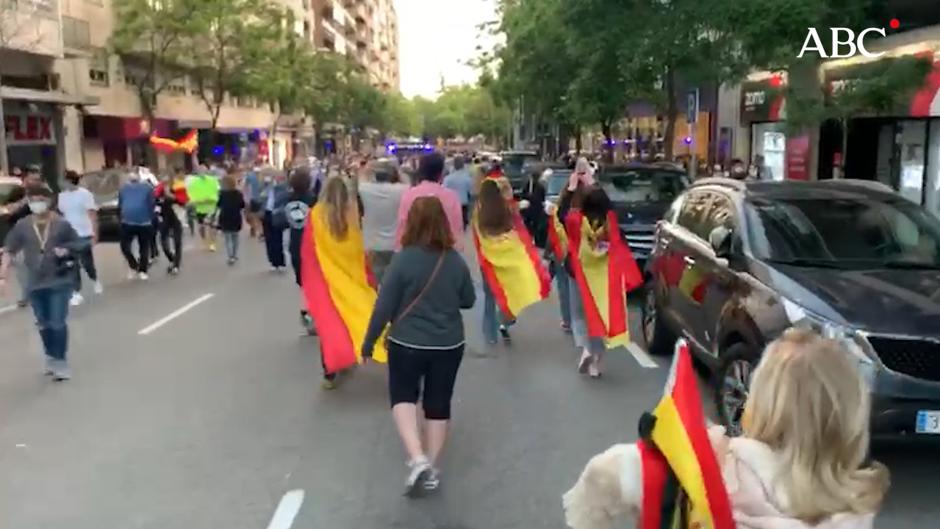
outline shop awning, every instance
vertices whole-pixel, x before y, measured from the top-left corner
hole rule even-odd
[[[0,87],[0,98],[5,99],[27,101],[41,103],[50,103],[62,105],[84,105],[88,106],[100,104],[100,98],[93,96],[80,96],[58,91],[49,91],[10,87]]]

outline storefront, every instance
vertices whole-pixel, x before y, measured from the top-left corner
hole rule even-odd
[[[7,154],[10,168],[26,169],[31,166],[37,166],[44,179],[55,189],[58,185],[58,175],[62,174],[64,164],[62,115],[60,107],[52,103],[25,100],[5,99],[3,100],[4,126],[6,136]]]
[[[746,161],[761,164],[761,177],[765,180],[782,180],[786,179],[787,163],[787,140],[785,130],[785,99],[781,79],[777,77],[770,77],[764,80],[743,82],[741,86],[741,104],[740,111],[741,121],[749,135],[749,151]]]
[[[95,170],[120,166],[152,165],[148,157],[152,151],[149,147],[149,137],[153,134],[163,137],[172,137],[176,129],[175,122],[162,119],[155,119],[151,121],[138,117],[99,116],[90,115],[83,118],[83,145],[86,169]]]

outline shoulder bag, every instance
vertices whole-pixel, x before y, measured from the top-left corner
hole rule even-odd
[[[423,288],[418,294],[391,322],[385,336],[385,341],[386,349],[388,349],[388,337],[393,326],[400,321],[411,312],[418,303],[425,295],[436,278],[445,259],[447,251],[442,251],[436,263]]]

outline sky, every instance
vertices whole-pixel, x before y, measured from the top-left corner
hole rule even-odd
[[[439,91],[443,75],[445,85],[456,85],[475,82],[478,76],[475,70],[464,63],[480,53],[476,50],[478,43],[488,50],[492,45],[488,38],[480,42],[477,26],[482,23],[495,20],[495,0],[394,0],[399,21],[400,37],[399,51],[401,74],[401,91],[407,98],[419,95],[433,99]]]

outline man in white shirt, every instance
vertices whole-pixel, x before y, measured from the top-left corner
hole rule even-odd
[[[376,281],[380,284],[387,268],[394,254],[398,224],[398,213],[402,196],[409,186],[399,182],[397,170],[393,167],[381,167],[375,171],[374,180],[362,182],[357,186],[362,205],[362,223],[365,248],[368,253]]]
[[[71,300],[71,306],[80,305],[84,300],[81,294],[82,287],[81,274],[81,269],[84,269],[90,280],[94,282],[94,290],[97,295],[103,293],[103,287],[99,279],[94,261],[93,248],[98,238],[97,206],[93,194],[87,189],[79,185],[81,177],[74,171],[67,171],[65,177],[65,189],[58,195],[58,209],[69,223],[83,243],[82,249],[75,254],[81,266],[76,268],[76,279],[75,288]]]

